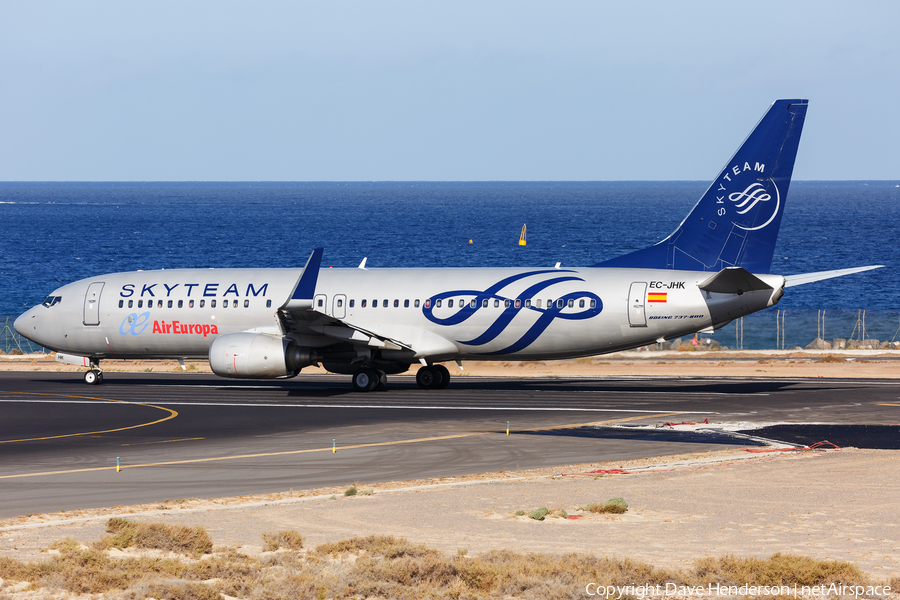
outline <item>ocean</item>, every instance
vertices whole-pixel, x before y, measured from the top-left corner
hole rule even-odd
[[[326,182],[56,183],[0,182],[0,316],[15,316],[44,299],[54,288],[74,280],[110,272],[189,267],[302,267],[313,247],[324,246],[324,266],[355,267],[366,256],[368,267],[524,266],[586,266],[650,245],[666,237],[692,208],[709,182]],[[893,295],[900,255],[896,237],[900,220],[900,181],[796,181],[791,184],[771,272],[790,274],[874,264],[888,265],[886,269],[789,289],[777,309],[791,311],[894,311],[893,324],[900,301]],[[527,246],[517,245],[522,224],[527,224]]]

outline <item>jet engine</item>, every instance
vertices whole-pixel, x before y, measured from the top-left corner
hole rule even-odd
[[[312,350],[299,346],[294,342],[286,338],[266,334],[248,333],[236,333],[218,336],[211,344],[209,352],[209,362],[212,370],[217,376],[233,378],[276,378],[296,376],[302,368],[316,363],[319,359]]]

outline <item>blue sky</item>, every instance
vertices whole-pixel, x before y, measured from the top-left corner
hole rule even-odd
[[[899,179],[900,2],[689,2],[389,2],[0,2],[0,180],[674,180],[711,180],[775,98],[808,97],[810,106],[795,170],[796,179]]]

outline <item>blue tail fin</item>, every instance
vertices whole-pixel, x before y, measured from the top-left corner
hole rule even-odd
[[[599,267],[653,268],[704,271],[718,271],[726,267],[739,266],[753,273],[769,273],[776,240],[783,212],[807,107],[807,100],[776,100],[687,217],[671,235],[653,246],[593,265]]]

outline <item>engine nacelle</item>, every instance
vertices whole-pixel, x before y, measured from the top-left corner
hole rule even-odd
[[[303,367],[316,363],[318,359],[313,351],[299,346],[289,339],[266,334],[248,333],[236,333],[218,336],[212,343],[209,352],[209,363],[212,370],[218,376],[233,378],[275,378],[296,376]]]

